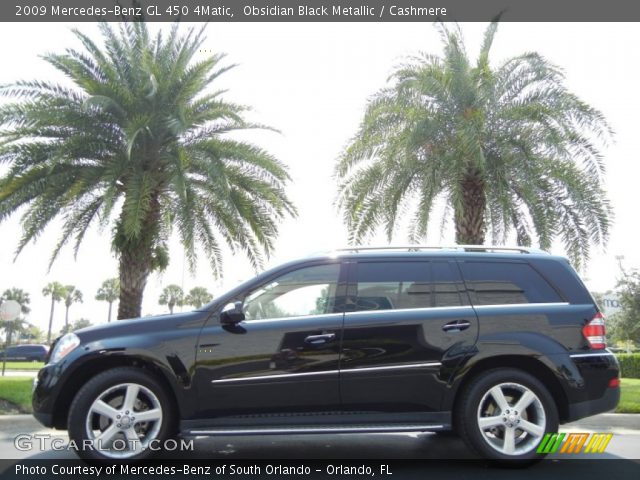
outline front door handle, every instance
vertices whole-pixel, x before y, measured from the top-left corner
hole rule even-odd
[[[313,345],[320,345],[334,340],[336,336],[335,333],[325,333],[327,334],[313,335],[307,336],[304,340],[305,343]]]
[[[453,333],[461,331],[467,329],[472,323],[467,320],[454,320],[456,321],[449,322],[442,326],[442,330],[446,332]]]

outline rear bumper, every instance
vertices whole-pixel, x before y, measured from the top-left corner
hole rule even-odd
[[[598,414],[608,412],[616,408],[620,399],[620,387],[609,388],[601,398],[576,403],[569,405],[569,415],[567,419],[568,422],[574,421],[586,417]]]
[[[610,351],[594,351],[585,353],[574,354],[570,356],[573,364],[577,370],[569,397],[568,416],[565,421],[574,421],[589,416],[614,410],[620,401],[620,387],[609,387],[610,382],[620,376],[619,364],[615,356]]]

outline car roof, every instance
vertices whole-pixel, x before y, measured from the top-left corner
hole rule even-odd
[[[342,248],[324,252],[318,252],[298,260],[319,260],[332,258],[353,259],[371,258],[376,259],[418,257],[432,258],[437,257],[478,258],[528,259],[537,258],[564,258],[553,256],[543,250],[525,247],[489,246],[467,245],[441,246],[408,245],[404,246],[389,246],[379,247],[371,246]]]

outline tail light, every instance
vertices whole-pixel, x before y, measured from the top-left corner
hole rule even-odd
[[[582,330],[583,335],[586,339],[592,349],[602,349],[606,348],[605,323],[605,318],[601,312],[597,312],[591,321],[584,326]]]

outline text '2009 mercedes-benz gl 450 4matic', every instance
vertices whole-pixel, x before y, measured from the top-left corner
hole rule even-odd
[[[546,433],[556,432],[560,424],[615,408],[619,400],[619,365],[606,347],[604,319],[595,302],[566,259],[530,249],[495,247],[412,247],[358,248],[305,258],[274,268],[239,286],[194,312],[114,322],[69,333],[56,341],[47,364],[38,374],[33,396],[34,415],[46,426],[67,429],[81,456],[91,459],[142,459],[157,450],[149,447],[178,434],[188,436],[262,434],[439,431],[454,430],[482,457],[499,460],[532,460],[541,456],[535,451]]]

